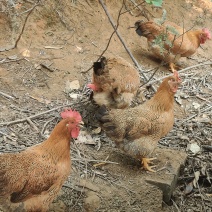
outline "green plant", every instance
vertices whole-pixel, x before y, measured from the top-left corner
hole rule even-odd
[[[161,7],[163,0],[144,0],[147,2],[145,3],[151,4],[158,7]]]

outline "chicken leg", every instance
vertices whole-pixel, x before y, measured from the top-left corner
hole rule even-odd
[[[153,163],[150,161],[157,159],[155,158],[142,158],[142,164],[145,170],[152,172],[157,172],[151,168],[154,168],[156,166],[149,166],[149,163]]]
[[[174,73],[176,70],[177,66],[173,63],[169,63],[169,66],[172,72]]]

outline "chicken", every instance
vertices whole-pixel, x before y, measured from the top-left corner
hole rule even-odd
[[[3,205],[5,201],[9,202],[9,207],[17,206],[17,211],[38,212],[43,212],[48,210],[50,204],[57,195],[66,179],[70,173],[71,168],[70,153],[70,139],[78,136],[80,130],[79,125],[82,119],[80,114],[77,111],[67,110],[61,113],[61,117],[63,118],[55,127],[47,140],[37,145],[31,147],[19,153],[10,153],[0,154],[0,204]]]
[[[140,79],[138,71],[130,64],[121,58],[108,58],[102,57],[100,62],[94,62],[93,67],[93,80],[92,84],[88,84],[88,87],[92,89],[94,93],[93,94],[94,101],[99,105],[105,105],[111,108],[125,108],[129,106],[136,94],[140,84]]]
[[[148,42],[149,50],[158,58],[168,63],[173,73],[176,67],[175,64],[181,57],[188,57],[194,54],[199,46],[205,43],[209,39],[211,39],[211,35],[208,29],[205,28],[201,30],[191,30],[187,31],[176,24],[168,21],[165,21],[162,25],[152,21],[146,21],[148,22],[141,21],[137,21],[135,24],[136,32],[138,35],[146,37]]]
[[[164,136],[172,129],[174,122],[174,95],[176,92],[181,81],[176,70],[173,75],[164,79],[154,96],[143,104],[133,108],[123,109],[115,109],[107,110],[105,106],[100,107],[96,113],[96,118],[100,121],[102,129],[107,133],[105,134],[115,142],[116,146],[133,157],[137,159],[141,160],[144,168],[149,171],[154,172],[153,167],[149,166],[149,164],[153,159],[149,158],[149,157],[155,149],[160,138]]]

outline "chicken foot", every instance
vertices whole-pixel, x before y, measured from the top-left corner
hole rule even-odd
[[[179,67],[177,66],[173,63],[170,63],[169,66],[172,72],[174,73],[174,72],[178,70],[175,70]]]
[[[142,164],[145,170],[152,172],[157,172],[151,168],[157,167],[155,166],[149,166],[149,163],[153,163],[151,162],[157,158],[142,158]]]

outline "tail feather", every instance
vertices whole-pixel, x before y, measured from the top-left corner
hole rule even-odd
[[[147,38],[156,38],[154,37],[160,34],[163,33],[164,29],[164,27],[159,25],[152,21],[148,21],[146,22],[142,21],[139,21],[135,22],[136,33],[140,36],[143,36]]]
[[[101,124],[102,129],[104,130],[107,135],[107,136],[112,137],[116,137],[118,133],[116,129],[117,129],[117,128],[116,124],[112,121],[110,115],[109,116],[109,111],[107,111],[107,109],[105,105],[101,106],[97,111],[96,116],[97,119]]]
[[[103,123],[107,120],[105,120],[105,116],[108,116],[108,112],[106,106],[104,105],[100,107],[97,111],[95,115],[96,119],[100,122]]]
[[[141,27],[141,23],[144,23],[142,22],[144,21],[140,20],[135,22],[136,32],[139,36],[143,36],[143,31]]]
[[[94,73],[98,76],[103,74],[104,73],[104,69],[107,62],[105,57],[102,57],[100,60],[100,62],[94,62],[93,65],[93,69]]]

